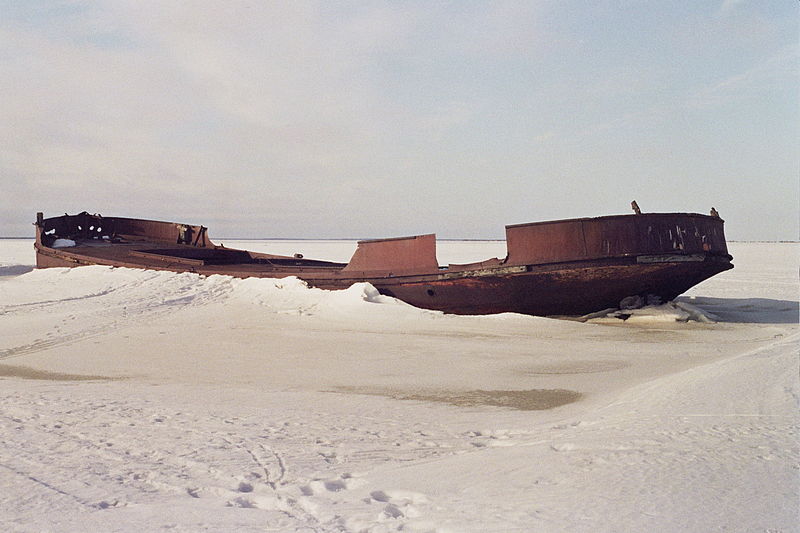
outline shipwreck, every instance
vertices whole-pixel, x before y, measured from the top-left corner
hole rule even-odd
[[[213,244],[206,226],[81,213],[47,218],[37,212],[35,249],[37,268],[95,265],[226,275],[242,278],[253,277],[277,278],[296,276],[315,288],[344,289],[357,282],[370,282],[382,294],[398,298],[417,307],[458,314],[489,314],[511,312],[533,315],[582,315],[617,306],[626,296],[656,296],[663,301],[671,300],[693,286],[718,273],[733,268],[723,230],[724,222],[713,209],[711,216],[693,213],[641,213],[634,201],[634,214],[538,222],[506,226],[507,256],[473,263],[441,265],[437,262],[435,234],[359,241],[356,251],[348,263],[335,262],[246,251]]]

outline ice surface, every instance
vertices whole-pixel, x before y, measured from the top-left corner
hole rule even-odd
[[[32,242],[0,240],[0,516],[4,531],[359,531],[474,532],[539,531],[798,531],[798,244],[731,243],[736,268],[707,281],[672,303],[633,310],[627,320],[612,318],[615,326],[512,315],[463,317],[422,310],[380,295],[367,283],[336,292],[309,288],[297,278],[248,280],[101,267],[33,270]],[[439,262],[463,262],[497,255],[497,243],[469,243],[450,259],[440,246]],[[303,241],[285,251],[340,261]],[[347,260],[355,243],[319,244]]]

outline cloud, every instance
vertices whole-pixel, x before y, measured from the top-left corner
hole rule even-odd
[[[26,22],[3,27],[2,42],[11,44],[10,60],[4,67],[3,96],[15,105],[4,108],[2,136],[9,148],[0,164],[43,180],[102,178],[105,185],[132,176],[153,187],[162,179],[210,178],[215,175],[302,177],[313,182],[351,174],[370,164],[376,153],[392,149],[399,139],[420,136],[434,140],[469,120],[472,105],[455,94],[434,90],[410,106],[386,96],[381,61],[398,61],[426,55],[432,39],[443,47],[439,59],[526,49],[523,29],[508,36],[499,31],[510,10],[529,13],[509,2],[484,11],[465,11],[446,24],[444,38],[428,31],[450,17],[441,10],[378,4],[341,15],[315,2],[270,3],[230,2],[155,3],[149,2],[110,2],[98,4],[63,4],[74,9],[25,13]]]
[[[288,172],[299,165],[316,169],[342,160],[341,151],[369,136],[370,124],[361,109],[370,105],[368,92],[347,80],[348,69],[355,69],[354,60],[326,47],[300,8],[264,9],[251,19],[229,11],[219,3],[183,9],[175,3],[151,13],[141,4],[105,4],[112,13],[91,9],[69,16],[70,28],[53,32],[35,26],[3,27],[1,40],[12,45],[3,68],[2,95],[14,106],[3,106],[1,135],[6,147],[0,162],[7,171],[16,171],[46,182],[68,179],[72,184],[90,181],[106,186],[135,175],[145,186],[155,187],[161,180],[208,178],[218,175],[254,174],[277,168]],[[125,21],[125,32],[137,46],[111,47],[91,39],[97,18]]]
[[[699,90],[689,99],[689,106],[697,108],[709,108],[744,102],[758,98],[762,98],[766,94],[790,85],[799,79],[800,73],[798,66],[798,48],[795,44],[783,48],[773,55],[738,73]]]
[[[736,10],[747,2],[747,0],[723,0],[717,12],[717,16],[725,16]]]
[[[673,116],[691,93],[693,106],[715,110],[724,102],[740,103],[768,91],[770,83],[790,85],[795,49],[776,52],[776,17],[713,19],[707,9],[675,9],[666,3],[644,20],[634,11],[532,2],[261,2],[240,0],[177,2],[112,0],[2,3],[0,12],[0,102],[0,161],[0,179],[28,229],[29,213],[86,209],[131,216],[181,218],[211,224],[216,218],[215,234],[250,234],[250,224],[289,236],[380,236],[441,228],[456,236],[466,225],[464,213],[500,229],[504,221],[595,214],[598,194],[627,188],[623,151],[647,153],[688,123]],[[725,130],[729,115],[719,113],[710,124]],[[772,57],[755,67],[753,57]],[[576,185],[586,198],[573,195]]]

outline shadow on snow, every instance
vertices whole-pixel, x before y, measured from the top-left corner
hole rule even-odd
[[[796,301],[761,298],[746,298],[680,297],[675,300],[693,305],[716,316],[720,322],[770,324],[796,324],[800,322],[800,303]]]

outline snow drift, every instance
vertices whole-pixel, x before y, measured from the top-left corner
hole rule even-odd
[[[300,280],[238,279],[99,267],[31,271],[12,243],[0,241],[0,268],[15,269],[0,278],[0,430],[0,513],[7,531],[135,531],[168,528],[180,531],[561,531],[732,531],[797,530],[798,463],[797,428],[797,245],[732,244],[737,268],[706,282],[673,303],[586,323],[513,315],[462,317],[417,309],[381,295],[366,283],[336,292],[307,288]],[[562,399],[554,403],[529,401],[551,397]]]

